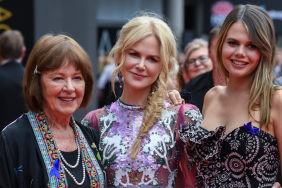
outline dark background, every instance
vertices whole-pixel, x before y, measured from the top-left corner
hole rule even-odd
[[[34,6],[33,0],[20,0],[22,1],[16,0],[4,0],[0,1],[0,33],[1,33],[6,30],[1,26],[7,27],[6,26],[14,30],[19,30],[22,34],[24,37],[27,50],[25,58],[24,58],[22,63],[25,65],[29,54],[34,44],[34,9],[33,4]],[[12,17],[7,17],[7,19],[3,19],[8,15],[5,11],[6,10],[12,13]],[[6,9],[3,11],[1,10]]]

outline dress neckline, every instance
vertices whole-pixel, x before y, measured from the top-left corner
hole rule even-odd
[[[231,134],[238,129],[244,128],[242,127],[245,125],[241,125],[243,126],[240,126],[234,129],[227,134],[224,133],[225,138],[226,137]],[[265,131],[259,128],[259,130],[258,134],[261,132],[263,132],[270,136],[271,138],[276,139],[276,137]],[[201,126],[199,126],[200,128],[208,132],[211,132],[209,131],[203,127]],[[226,129],[226,125],[221,125],[215,128],[217,129],[219,127],[225,127]],[[212,129],[211,131],[213,131]]]
[[[123,107],[123,108],[132,110],[139,109],[143,109],[143,107],[139,105],[131,105],[124,103],[120,98],[116,101],[118,101],[119,106]]]

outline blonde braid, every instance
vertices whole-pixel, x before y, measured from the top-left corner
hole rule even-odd
[[[151,128],[157,121],[161,116],[164,104],[165,95],[166,91],[166,85],[161,76],[160,75],[159,82],[159,87],[157,91],[153,94],[149,94],[147,101],[146,109],[144,113],[142,124],[140,128],[140,132],[137,138],[133,144],[131,148],[131,158],[135,158],[137,154],[143,137],[146,136]],[[157,80],[152,86],[152,92],[156,86],[156,85]]]

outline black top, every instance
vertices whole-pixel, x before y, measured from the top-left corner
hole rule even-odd
[[[214,131],[209,131],[199,126],[195,126],[191,125],[180,131],[180,136],[183,142],[187,142],[187,152],[190,156],[189,160],[193,163],[197,172],[198,180],[202,181],[203,187],[211,188],[215,187],[228,188],[230,187],[237,188],[245,187],[250,188],[260,188],[271,187],[275,183],[280,161],[278,147],[276,138],[270,134],[262,130],[255,133],[244,125],[235,129],[225,136],[226,126],[218,126]]]
[[[182,89],[181,93],[181,97],[185,100],[186,103],[191,103],[196,105],[202,113],[203,104],[205,95],[213,86],[214,88],[214,83],[212,75],[212,71],[210,71],[205,73],[204,73],[195,77],[192,79],[187,83],[186,83]]]
[[[75,168],[69,168],[66,164],[65,166],[76,179],[76,181],[80,183],[82,181],[83,177],[83,174],[82,161],[80,156],[80,160],[78,166]],[[85,179],[84,183],[80,186],[77,185],[67,172],[66,171],[66,175],[69,188],[88,188],[90,187],[90,183],[88,174],[89,173],[85,172]],[[78,150],[74,150],[76,151],[69,152],[65,152],[61,151],[61,153],[66,161],[71,165],[77,164],[76,163],[78,154]]]
[[[0,135],[0,187],[7,188],[48,188],[49,180],[45,164],[39,147],[37,141],[30,123],[26,114],[25,114],[20,118],[18,118],[16,122],[10,125],[3,130]],[[77,122],[76,123],[80,128],[89,145],[92,145],[94,142],[98,147],[99,143],[99,135],[98,131],[93,128],[82,125]],[[97,156],[97,150],[91,147],[91,149],[94,155]],[[103,172],[103,166],[101,165],[101,161],[97,160],[102,170]],[[77,181],[81,183],[81,180],[78,176]],[[74,182],[71,180],[67,177],[68,182]],[[72,188],[71,186],[68,187]]]
[[[0,131],[7,125],[9,124],[21,115],[26,112],[27,112],[24,101],[23,94],[22,81],[23,83],[24,68],[21,64],[15,61],[10,61],[0,67],[0,107],[1,105],[0,112]]]

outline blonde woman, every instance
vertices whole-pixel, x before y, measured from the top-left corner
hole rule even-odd
[[[193,41],[188,44],[185,48],[185,60],[183,70],[183,76],[185,83],[189,82],[191,79],[201,74],[211,71],[213,67],[211,59],[209,58],[208,43],[208,42],[202,39],[194,39]]]
[[[183,173],[183,182],[178,181],[178,187],[184,187],[188,186],[195,187],[199,185],[195,178],[194,171],[188,169],[187,159],[185,155],[181,141],[177,132],[185,121],[195,125],[197,121],[201,121],[201,116],[195,106],[189,104],[185,104],[180,106],[174,106],[165,101],[166,89],[166,85],[169,73],[173,69],[176,62],[176,42],[173,33],[166,23],[160,19],[149,15],[144,15],[131,20],[123,26],[119,39],[111,52],[114,56],[117,68],[114,72],[113,77],[117,74],[120,80],[124,79],[124,84],[119,85],[123,88],[123,93],[119,100],[104,108],[93,111],[86,115],[84,122],[99,130],[100,134],[100,148],[107,176],[107,187],[151,187],[153,188],[176,187],[176,176]]]
[[[275,46],[275,35],[273,21],[265,10],[257,6],[251,5],[238,5],[229,14],[226,18],[222,26],[216,46],[217,61],[223,74],[228,81],[227,86],[217,86],[213,88],[206,94],[203,109],[203,114],[204,120],[200,126],[191,126],[181,133],[181,139],[187,143],[187,150],[191,154],[191,160],[197,170],[198,179],[202,182],[204,187],[272,187],[275,181],[281,157],[282,147],[282,93],[281,88],[272,84],[272,71],[275,64],[274,60]]]

